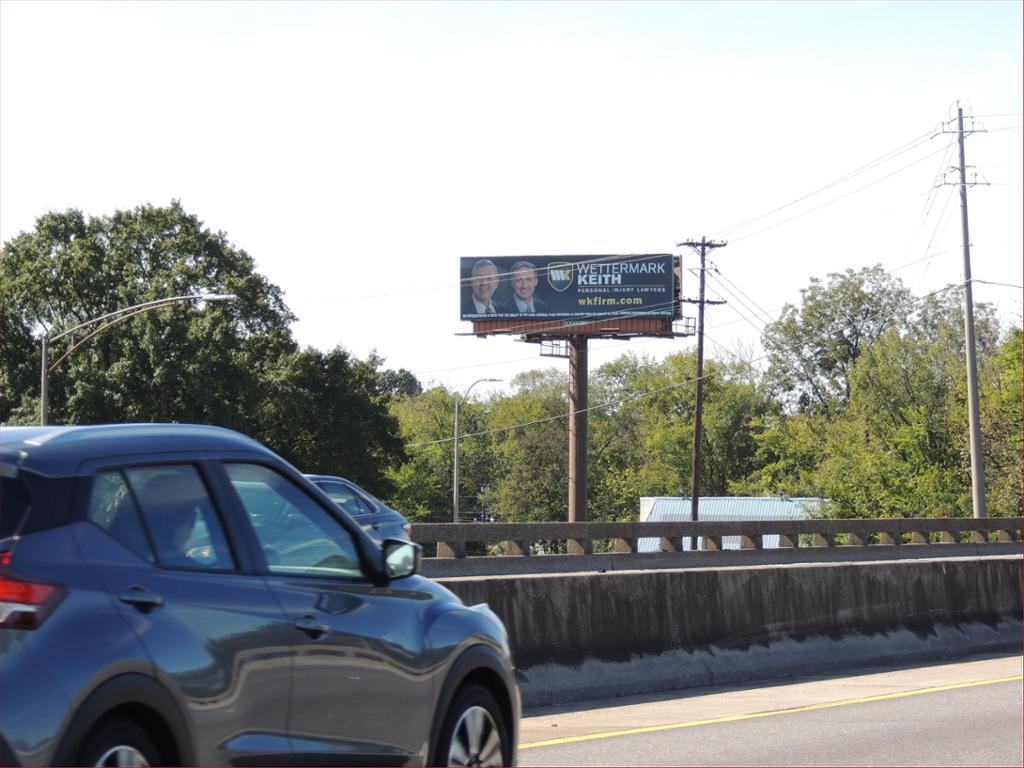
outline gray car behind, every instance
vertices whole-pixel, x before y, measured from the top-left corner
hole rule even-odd
[[[405,517],[356,483],[339,476],[306,474],[307,478],[324,491],[327,496],[352,517],[375,540],[382,541],[388,538],[410,539],[411,525]]]

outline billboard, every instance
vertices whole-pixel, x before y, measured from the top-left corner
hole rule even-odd
[[[461,320],[481,320],[515,317],[545,319],[598,319],[611,317],[674,317],[677,305],[675,258],[671,253],[633,255],[497,257],[460,258]]]

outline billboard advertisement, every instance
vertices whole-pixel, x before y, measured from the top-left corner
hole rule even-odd
[[[545,319],[598,319],[610,317],[673,317],[676,311],[675,258],[672,254],[643,254],[635,255],[495,257],[464,258],[460,260],[461,320],[479,320],[515,317]]]

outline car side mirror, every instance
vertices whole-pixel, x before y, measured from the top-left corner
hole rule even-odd
[[[422,549],[419,544],[399,539],[386,539],[382,545],[382,552],[385,573],[389,579],[397,579],[413,575],[420,570]]]

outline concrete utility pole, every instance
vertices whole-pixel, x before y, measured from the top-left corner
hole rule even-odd
[[[970,245],[968,225],[967,190],[964,138],[963,109],[958,106],[958,127],[960,191],[963,249],[964,309],[967,374],[972,488],[973,517],[978,518],[987,517],[985,495],[977,372],[972,283],[970,259]]]
[[[726,246],[727,242],[712,242],[703,237],[700,242],[690,241],[678,243],[676,247],[687,246],[699,252],[701,260],[699,280],[699,300],[683,299],[689,303],[697,303],[698,307],[696,403],[695,407],[691,478],[691,520],[698,521],[699,485],[699,477],[701,462],[703,375],[704,304],[724,304],[724,301],[705,300],[705,284],[706,256],[708,250]],[[690,549],[695,543],[691,538]]]

